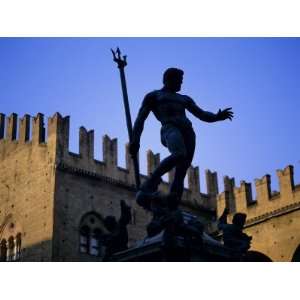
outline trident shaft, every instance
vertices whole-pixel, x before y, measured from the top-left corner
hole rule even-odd
[[[126,117],[126,122],[128,131],[129,141],[131,144],[133,137],[133,133],[131,117],[129,105],[127,89],[126,82],[125,73],[124,69],[127,64],[127,57],[125,56],[121,57],[121,52],[119,48],[117,48],[116,52],[111,49],[112,55],[113,53],[113,60],[117,63],[120,73],[121,85],[122,89],[123,99]],[[132,157],[134,168],[136,187],[138,190],[140,186],[140,181],[139,164],[137,155],[132,156]]]

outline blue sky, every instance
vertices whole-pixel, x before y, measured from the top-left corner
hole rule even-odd
[[[201,189],[205,193],[204,169],[218,170],[220,190],[223,190],[222,175],[235,176],[238,186],[240,180],[251,181],[268,173],[272,175],[272,189],[278,189],[276,170],[292,163],[295,167],[295,182],[300,184],[300,149],[299,132],[300,84],[300,38],[9,38],[0,38],[0,111],[8,115],[15,112],[22,116],[26,113],[33,115],[39,112],[51,117],[57,110],[63,115],[71,115],[71,131],[70,150],[78,153],[78,128],[83,125],[88,129],[95,129],[95,150],[97,159],[102,159],[102,136],[106,134],[119,139],[119,165],[124,166],[125,154],[124,145],[128,140],[118,71],[111,57],[110,48],[119,46],[124,53],[128,55],[128,64],[126,71],[128,90],[132,117],[135,118],[144,95],[148,92],[162,87],[161,78],[164,70],[172,66],[182,68],[185,72],[183,87],[181,92],[192,97],[201,108],[214,112],[221,108],[232,107],[235,113],[235,118],[232,122],[228,121],[211,124],[202,122],[190,115],[197,137],[197,144],[193,165],[198,165],[201,172]],[[168,152],[160,144],[158,123],[151,114],[146,123],[142,139],[141,156],[141,171],[146,174],[146,150],[151,149],[155,152],[160,152],[163,158]]]

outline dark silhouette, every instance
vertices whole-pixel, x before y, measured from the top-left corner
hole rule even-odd
[[[131,118],[129,103],[128,96],[126,81],[125,72],[124,68],[127,66],[127,57],[125,54],[122,58],[121,52],[119,48],[118,47],[116,51],[115,51],[111,49],[112,55],[113,53],[113,59],[117,64],[119,69],[121,82],[124,106],[126,118],[126,121],[128,132],[129,141],[131,144],[132,140],[133,132]],[[132,157],[133,164],[136,184],[136,188],[139,189],[140,185],[140,178],[139,165],[137,153],[131,155]]]
[[[183,215],[181,209],[169,209],[167,203],[154,203],[162,198],[157,197],[151,207],[153,214],[152,221],[148,224],[147,229],[148,237],[152,237],[163,231],[162,248],[165,260],[170,261],[174,261],[189,260],[190,256],[190,248],[193,246],[202,247],[203,239],[203,226],[197,219],[186,220]],[[177,243],[181,240],[181,245]]]
[[[106,235],[104,235],[103,240],[105,247],[105,251],[104,260],[108,260],[114,253],[128,249],[128,235],[127,226],[131,220],[131,209],[124,200],[120,201],[121,210],[121,214],[120,218],[118,222],[114,216],[107,216],[104,220],[104,224],[106,228],[110,233]]]
[[[165,71],[163,77],[163,87],[147,94],[144,99],[133,127],[132,127],[124,69],[127,64],[127,57],[122,55],[118,47],[116,51],[112,50],[113,58],[119,68],[129,139],[129,148],[133,161],[137,193],[136,200],[139,205],[152,212],[153,218],[147,226],[148,237],[153,237],[162,232],[162,248],[166,260],[180,260],[184,257],[188,260],[190,256],[190,249],[195,246],[202,249],[203,241],[203,225],[195,218],[190,219],[178,208],[184,188],[184,179],[192,161],[195,149],[195,134],[190,121],[186,116],[186,110],[201,120],[207,122],[215,122],[233,118],[233,113],[230,107],[219,111],[216,114],[202,110],[189,96],[179,94],[183,79],[184,71],[174,68],[170,68]],[[170,156],[164,159],[147,180],[140,186],[140,181],[138,159],[138,153],[140,146],[140,140],[145,121],[151,111],[161,124],[161,142],[170,152]],[[175,167],[175,175],[168,194],[164,195],[157,191],[162,176]],[[117,227],[115,217],[108,217],[106,226],[112,233]],[[114,246],[107,246],[107,257],[120,250]],[[118,242],[117,233],[111,235],[112,241]]]
[[[7,243],[5,239],[3,239],[0,244],[0,260],[1,262],[6,261],[7,261]]]
[[[229,213],[229,209],[225,208],[223,213],[219,219],[218,228],[223,231],[223,240],[225,246],[236,250],[241,253],[246,253],[250,248],[250,244],[253,237],[246,235],[248,234],[243,233],[243,228],[246,220],[247,215],[243,213],[236,213],[233,217],[232,224],[227,224],[227,217]]]
[[[192,161],[195,148],[195,134],[190,121],[186,116],[186,110],[201,120],[207,122],[215,122],[233,118],[233,113],[230,108],[219,110],[216,114],[202,110],[189,96],[183,95],[178,93],[181,88],[184,71],[174,68],[169,68],[164,72],[163,79],[164,88],[148,93],[145,97],[134,124],[132,140],[130,144],[130,153],[135,157],[140,147],[140,138],[144,127],[144,123],[150,112],[152,112],[161,124],[161,143],[170,150],[171,155],[164,159],[146,182],[141,185],[139,193],[137,195],[137,203],[147,209],[151,208],[149,203],[155,198],[157,189],[163,175],[175,167],[175,176],[170,188],[170,193],[174,209],[178,206],[183,192],[185,175]]]

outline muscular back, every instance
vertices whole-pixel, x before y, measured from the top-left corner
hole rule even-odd
[[[153,113],[157,119],[163,125],[170,123],[180,126],[191,126],[191,123],[186,116],[185,110],[188,108],[189,104],[192,100],[187,96],[162,90],[158,90],[148,94],[145,99],[148,103],[150,109]]]
[[[204,111],[199,107],[196,104],[190,97],[173,92],[162,89],[151,92],[146,95],[144,99],[133,128],[133,137],[134,143],[139,143],[140,137],[143,130],[144,122],[152,110],[153,113],[159,122],[160,121],[163,126],[170,123],[181,128],[191,128],[192,124],[186,116],[185,111],[186,109],[195,116],[201,120],[208,122],[214,122],[218,120],[217,115],[209,112]]]

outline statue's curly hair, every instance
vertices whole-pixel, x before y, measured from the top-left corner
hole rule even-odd
[[[164,72],[163,77],[163,81],[164,85],[165,83],[170,81],[175,78],[182,77],[184,73],[184,71],[180,69],[176,68],[169,68]]]

